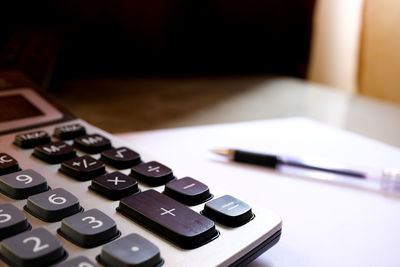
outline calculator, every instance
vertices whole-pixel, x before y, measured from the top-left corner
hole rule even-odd
[[[98,266],[242,266],[248,264],[278,242],[281,234],[282,219],[272,210],[247,203],[245,198],[232,192],[226,192],[203,182],[192,174],[179,172],[179,166],[167,166],[158,157],[139,151],[110,134],[74,116],[31,88],[0,90],[0,266],[77,266],[81,267]]]

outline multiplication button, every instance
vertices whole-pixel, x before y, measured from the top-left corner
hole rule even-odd
[[[36,146],[32,155],[48,163],[53,164],[57,164],[69,159],[77,157],[76,156],[76,152],[73,148],[73,147],[69,145],[62,141],[55,141],[57,142],[52,142],[42,145]]]
[[[90,189],[108,198],[113,200],[117,200],[122,198],[126,196],[134,194],[140,191],[138,187],[137,181],[132,177],[126,175],[120,172],[113,172],[98,177],[92,180],[91,184]]]
[[[138,234],[130,234],[104,246],[101,251],[101,253],[98,258],[99,262],[103,265],[108,267],[109,266],[162,266],[163,261],[160,255],[160,250],[152,243]]]
[[[117,169],[124,169],[129,168],[136,165],[140,163],[141,161],[140,155],[136,152],[128,148],[124,147],[118,147],[120,148],[116,148],[108,150],[102,152],[101,156],[101,160],[107,164]]]
[[[0,253],[1,259],[12,266],[48,266],[56,263],[59,261],[64,259],[67,255],[60,241],[47,230],[43,228],[36,228],[36,229],[22,233],[4,240],[0,244]]]
[[[49,189],[46,179],[38,173],[30,169],[20,171],[6,175],[0,177],[0,191],[11,198],[16,199],[23,199],[27,198],[32,195],[40,193]]]
[[[26,149],[35,147],[35,146],[51,142],[50,137],[47,132],[40,130],[36,131],[22,134],[15,136],[14,144],[22,148]]]
[[[80,157],[69,160],[62,163],[59,171],[70,176],[82,181],[89,180],[94,178],[105,173],[106,172],[104,163],[93,158],[89,156],[85,155],[85,156]]]
[[[0,175],[2,175],[18,171],[20,170],[18,162],[12,157],[9,155],[5,153],[0,153]]]
[[[52,222],[59,221],[66,217],[70,216],[81,211],[82,209],[77,198],[66,190],[62,188],[57,188],[52,190],[51,190],[35,195],[29,197],[25,206],[24,205],[24,209],[34,216],[44,221],[48,222]]]
[[[101,211],[97,209],[92,209],[81,213],[79,213],[69,217],[63,219],[62,222],[61,227],[58,231],[58,233],[68,240],[81,247],[88,248],[94,247],[105,243],[118,237],[120,233],[117,229],[115,221]]]
[[[0,240],[30,229],[31,228],[24,213],[23,213],[17,208],[11,204],[8,203],[0,205]]]
[[[62,140],[68,140],[73,139],[77,137],[82,136],[86,134],[86,130],[82,125],[78,124],[73,124],[71,125],[67,125],[55,128],[54,133],[54,137],[55,137]]]
[[[85,135],[74,139],[74,143],[75,147],[84,152],[91,154],[95,154],[111,148],[111,144],[110,140],[98,134],[92,134],[88,135]]]
[[[131,171],[130,176],[134,177],[134,178],[151,186],[157,186],[165,184],[174,178],[174,176],[171,169],[160,163],[155,161],[151,161],[146,163],[140,164],[132,168]]]
[[[202,214],[218,222],[227,226],[235,227],[240,226],[250,221],[254,216],[250,206],[242,201],[233,197],[229,195],[224,195],[205,204],[204,211],[203,209]]]

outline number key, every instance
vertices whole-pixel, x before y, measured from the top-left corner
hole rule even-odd
[[[67,191],[62,188],[57,188],[52,190],[51,190],[38,194],[29,197],[25,206],[24,205],[24,209],[34,216],[44,221],[48,222],[52,222],[59,221],[66,217],[70,216],[81,211],[82,209],[77,198],[73,195]]]
[[[17,208],[13,205],[8,203],[6,204],[0,204],[0,240],[30,229],[30,226],[25,215]]]
[[[14,199],[24,199],[32,195],[40,193],[49,189],[46,179],[38,173],[30,169],[25,170],[2,176],[0,176],[0,191],[10,197]]]
[[[37,229],[19,234],[13,237],[7,238],[0,243],[0,254],[3,260],[7,263],[14,266],[47,266],[55,263],[65,258],[66,257],[66,253],[62,246],[61,242],[47,230],[43,228],[37,228]]]
[[[74,243],[79,246],[87,248],[94,247],[105,243],[118,237],[120,233],[117,229],[115,221],[101,211],[97,209],[92,209],[66,218],[62,220],[61,228],[58,231],[58,233],[68,240]]]
[[[79,256],[75,258],[62,263],[57,265],[56,267],[94,267],[97,265],[91,261],[87,258],[83,256]]]

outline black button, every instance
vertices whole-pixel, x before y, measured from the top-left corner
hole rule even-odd
[[[227,226],[235,227],[240,226],[250,221],[254,216],[251,209],[249,205],[229,195],[224,195],[205,204],[204,211],[203,209],[202,214],[206,216]]]
[[[105,173],[105,167],[104,163],[93,158],[89,156],[85,155],[85,156],[80,157],[69,160],[62,163],[59,171],[77,179],[83,181],[92,179],[101,175]]]
[[[110,140],[98,134],[90,134],[92,135],[87,135],[79,137],[74,139],[74,143],[75,147],[84,152],[91,154],[95,154],[111,148],[111,144]]]
[[[206,201],[213,196],[210,194],[208,186],[190,177],[185,177],[180,179],[169,182],[165,187],[164,194],[165,194],[184,204],[189,205],[196,205]]]
[[[47,266],[55,263],[63,259],[67,256],[65,251],[62,246],[61,242],[47,230],[43,228],[38,228],[31,231],[28,231],[6,239],[0,243],[0,254],[5,262],[13,266]]]
[[[130,234],[104,246],[101,251],[101,254],[98,258],[100,263],[105,266],[162,266],[163,261],[160,255],[160,250],[152,243],[138,234]]]
[[[124,169],[129,168],[136,165],[140,163],[141,161],[140,155],[134,151],[129,149],[130,148],[123,147],[119,147],[121,148],[116,148],[105,151],[102,152],[101,156],[101,160],[107,164],[115,168],[120,169]]]
[[[82,209],[77,198],[66,190],[62,188],[57,188],[52,190],[51,190],[35,195],[29,197],[25,206],[24,205],[24,209],[34,216],[44,221],[48,222],[52,222],[59,221],[66,217],[70,216],[81,211]]]
[[[113,172],[93,179],[91,184],[90,189],[95,191],[108,198],[114,200],[120,199],[126,196],[134,194],[139,192],[138,184],[135,179],[120,172]]]
[[[34,156],[48,163],[53,164],[57,164],[69,159],[77,157],[76,156],[76,152],[73,148],[73,147],[69,145],[62,141],[58,141],[56,142],[52,142],[42,145],[36,146],[33,153]]]
[[[39,130],[41,131],[37,131],[21,134],[20,134],[15,137],[14,144],[22,148],[32,148],[38,145],[39,145],[51,142],[50,137],[47,132],[43,131]]]
[[[121,199],[119,206],[117,210],[126,216],[158,233],[182,248],[190,249],[198,247],[214,239],[218,236],[218,232],[215,228],[214,222],[169,197],[154,190],[147,190],[147,191]]]
[[[49,189],[46,179],[38,173],[30,169],[21,171],[2,176],[0,176],[0,191],[6,195],[14,199],[24,199],[32,195],[40,193]]]
[[[89,248],[97,246],[108,242],[118,237],[120,233],[117,229],[115,221],[101,211],[97,209],[93,209],[80,213],[63,219],[62,222],[61,227],[58,232],[63,237],[81,247]]]
[[[73,139],[77,137],[82,136],[86,134],[86,130],[85,129],[82,125],[78,124],[74,124],[70,125],[67,125],[55,128],[54,132],[54,136],[59,139],[64,140],[68,140]]]
[[[0,240],[14,235],[30,229],[31,228],[24,213],[23,213],[17,208],[11,204],[7,203],[0,205]]]
[[[20,170],[18,162],[12,157],[9,155],[5,153],[0,153],[0,175],[2,175],[18,171]]]
[[[171,169],[155,161],[144,163],[136,166],[131,169],[130,175],[138,180],[147,184],[151,186],[157,186],[165,184],[174,178],[173,174]]]
[[[93,267],[98,266],[86,257],[82,256],[79,256],[75,258],[61,263],[57,265],[55,266],[57,267]]]

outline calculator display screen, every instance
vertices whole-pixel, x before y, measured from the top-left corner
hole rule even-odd
[[[7,95],[5,96],[0,96],[0,122],[13,121],[13,120],[22,119],[26,118],[40,116],[44,114],[24,97],[21,95]]]

